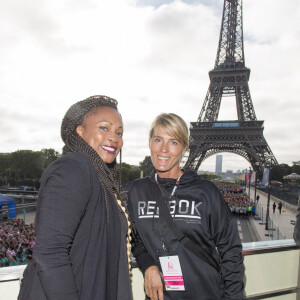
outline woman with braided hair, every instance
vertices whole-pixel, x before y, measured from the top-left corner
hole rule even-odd
[[[71,106],[63,118],[61,129],[61,137],[64,142],[63,155],[46,169],[41,179],[41,186],[38,198],[36,218],[36,244],[33,251],[33,256],[24,273],[18,300],[28,299],[81,300],[103,299],[108,300],[132,299],[129,274],[130,268],[128,255],[130,254],[130,226],[127,213],[120,200],[120,195],[115,183],[116,165],[116,158],[123,145],[123,125],[121,116],[117,109],[117,101],[105,96],[92,96]]]

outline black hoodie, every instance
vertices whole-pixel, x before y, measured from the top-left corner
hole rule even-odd
[[[163,194],[163,198],[167,203],[174,222],[181,231],[200,247],[221,261],[221,275],[215,269],[182,246],[170,231],[165,222],[159,218],[159,211],[153,191],[155,180],[153,172],[150,177],[152,184],[148,178],[136,179],[129,192],[128,208],[136,229],[132,243],[132,251],[142,272],[152,265],[157,265],[160,270],[159,256],[178,255],[182,269],[185,291],[164,291],[164,300],[171,299],[215,300],[220,299],[243,299],[243,285],[244,270],[242,252],[242,247],[238,233],[236,222],[222,196],[215,185],[209,181],[201,179],[194,171],[186,171],[181,178],[175,193],[171,200],[169,197],[176,183],[175,179],[159,178],[159,185]]]

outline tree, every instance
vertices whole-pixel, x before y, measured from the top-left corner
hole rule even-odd
[[[293,162],[292,168],[290,169],[292,169],[292,173],[296,173],[296,174],[300,175],[300,161],[296,162]]]
[[[150,174],[154,168],[152,163],[151,158],[150,156],[146,156],[143,161],[139,163],[140,168],[143,172],[143,176],[149,176]]]
[[[272,166],[271,173],[271,180],[276,180],[282,182],[283,182],[283,176],[285,176],[291,173],[292,172],[292,168],[289,165],[285,164],[280,164]]]
[[[0,154],[0,174],[2,175],[7,174],[10,167],[10,165],[11,155],[9,154]]]
[[[130,167],[130,171],[128,179],[130,181],[134,180],[140,177],[140,167],[132,165]]]
[[[9,153],[2,153],[4,154],[0,154],[0,185],[4,184],[7,185],[7,181],[10,175],[10,173],[11,167],[10,169],[11,161],[11,154]]]
[[[139,178],[140,174],[140,168],[137,166],[131,165],[124,162],[122,162],[122,171],[121,178],[122,176],[122,181],[131,181],[136,179]],[[117,174],[117,179],[119,179],[119,174]],[[117,167],[118,169],[119,167],[119,163]]]
[[[122,165],[121,176],[122,180],[128,180],[130,172],[130,165],[128,164],[123,162]],[[118,167],[119,169],[119,166]]]
[[[23,179],[32,178],[39,178],[41,175],[43,171],[44,161],[44,157],[42,152],[40,151],[35,152],[31,150],[19,150],[17,151],[12,153],[11,156],[11,167],[15,178],[25,178]]]
[[[41,150],[44,156],[44,169],[45,169],[53,162],[59,157],[59,153],[53,149],[51,148],[47,149],[43,149]]]

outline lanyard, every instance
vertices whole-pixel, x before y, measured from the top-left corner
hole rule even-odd
[[[173,199],[172,198],[175,194],[177,188],[179,184],[181,176],[179,176],[176,181],[176,183],[170,195],[169,194],[169,199]],[[166,243],[162,235],[160,233],[161,244],[162,242],[162,248],[165,250],[167,250],[166,245]],[[159,188],[158,176],[156,172],[155,174],[155,180]]]
[[[176,181],[176,182],[175,186],[174,186],[172,191],[170,195],[169,194],[169,199],[173,199],[172,198],[174,195],[179,184],[181,176],[179,176]],[[158,176],[156,172],[155,175],[155,180],[158,185],[159,185],[158,178]]]

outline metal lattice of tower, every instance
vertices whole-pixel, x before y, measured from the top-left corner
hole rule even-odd
[[[212,155],[222,152],[229,152],[237,154],[245,158],[252,166],[253,170],[261,173],[264,166],[277,164],[277,161],[266,141],[263,135],[263,125],[264,121],[257,121],[252,101],[248,84],[250,73],[250,69],[245,66],[243,36],[242,0],[224,0],[223,16],[217,53],[214,69],[209,72],[210,84],[200,113],[197,122],[192,122],[190,128],[190,147],[184,159],[183,163],[185,168],[197,171],[204,160]],[[222,98],[228,96],[235,96],[236,102],[237,116],[238,120],[232,121],[218,121],[218,117]]]

